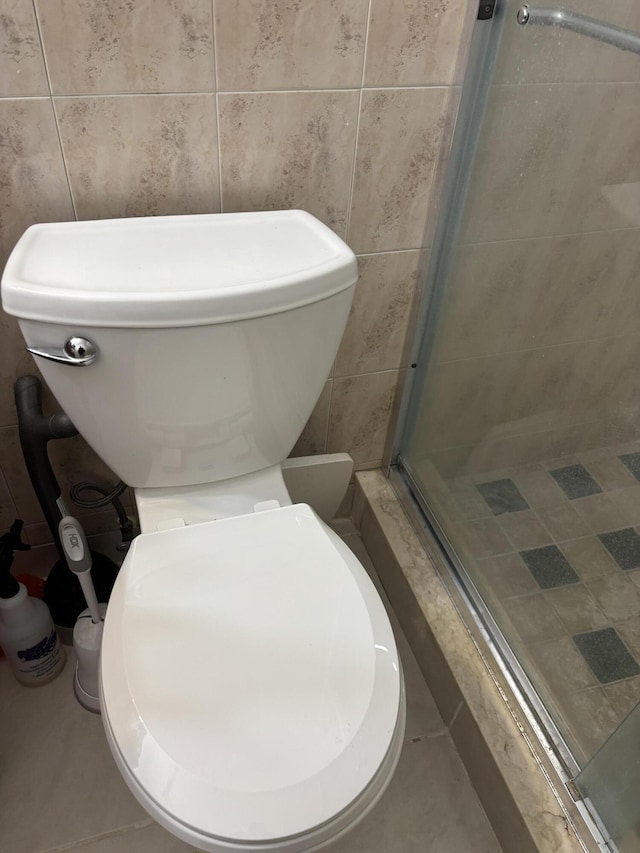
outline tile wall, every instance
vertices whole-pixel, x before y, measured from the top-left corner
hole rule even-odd
[[[518,2],[511,0],[462,228],[462,243],[446,293],[434,363],[423,408],[418,443],[445,477],[521,465],[636,439],[640,436],[640,335],[640,145],[640,59],[636,56],[572,33],[544,27],[519,27],[514,19]],[[579,5],[584,13],[640,33],[640,5],[634,0],[621,0],[613,5],[587,0]]]
[[[459,0],[169,0],[0,0],[0,268],[23,230],[36,221],[301,207],[312,212],[349,242],[359,256],[361,275],[345,338],[320,401],[294,453],[351,452],[359,468],[380,465],[421,250],[431,191],[462,32],[475,3]],[[16,376],[35,371],[12,319],[0,314],[0,531],[17,516],[24,518],[32,543],[47,541],[48,533],[30,487],[19,450],[12,389]],[[114,480],[80,439],[51,446],[57,472],[64,487],[78,479]],[[113,524],[109,513],[86,518],[91,531]]]

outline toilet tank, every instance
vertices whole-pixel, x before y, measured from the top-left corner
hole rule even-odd
[[[284,461],[302,431],[329,374],[347,321],[357,275],[355,255],[332,231],[303,210],[40,224],[28,229],[13,250],[2,279],[3,310],[17,317],[28,347],[46,354],[33,356],[51,390],[85,439],[120,478],[133,487],[177,486],[213,482],[255,471]],[[71,337],[85,338],[94,345],[98,354],[92,364],[71,364],[63,347]]]

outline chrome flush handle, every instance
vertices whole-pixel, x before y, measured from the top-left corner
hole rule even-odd
[[[25,347],[29,352],[36,356],[59,363],[75,366],[85,366],[94,362],[97,357],[98,353],[97,347],[89,340],[81,337],[72,336],[66,342],[63,348],[49,347]]]

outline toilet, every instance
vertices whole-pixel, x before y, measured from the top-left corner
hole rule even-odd
[[[25,340],[52,392],[89,444],[134,491],[142,531],[127,553],[107,608],[100,663],[101,710],[108,745],[126,784],[153,818],[179,838],[203,851],[315,851],[341,838],[371,810],[390,782],[404,741],[405,699],[401,666],[390,623],[377,591],[357,558],[325,522],[342,498],[351,468],[345,454],[287,460],[329,376],[350,309],[358,270],[353,252],[329,229],[303,210],[39,224],[27,229],[9,258],[2,281],[3,310],[17,317]]]

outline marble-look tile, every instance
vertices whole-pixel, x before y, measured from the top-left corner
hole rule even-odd
[[[552,506],[539,508],[536,514],[557,543],[565,540],[574,539],[588,535],[590,531],[589,527],[569,502],[567,501]]]
[[[348,240],[354,250],[360,253],[421,247],[432,185],[440,151],[447,97],[447,88],[425,88],[363,91],[355,170],[354,186]]]
[[[290,455],[295,457],[325,453],[326,448],[330,406],[332,386],[332,380],[328,380],[312,413]]]
[[[474,579],[481,589],[487,589],[500,599],[516,596],[521,596],[539,592],[539,587],[532,575],[523,562],[519,554],[505,554],[478,560],[476,564],[477,571],[474,575]]]
[[[452,83],[465,19],[466,0],[382,0],[372,0],[369,27],[365,73],[365,86],[370,87],[399,86],[422,86]]]
[[[248,91],[282,89],[318,89],[355,88],[361,85],[368,0],[307,0],[302,9],[299,0],[237,0],[233,3],[223,0],[215,0],[216,54],[219,91]]]
[[[403,597],[400,580],[407,584],[422,615],[423,629],[432,632],[433,646],[430,650],[432,658],[435,649],[445,656],[444,664],[450,666],[457,685],[467,703],[457,715],[452,728],[454,739],[505,853],[520,853],[537,850],[576,851],[583,849],[574,835],[574,828],[580,819],[572,803],[565,801],[561,806],[516,726],[506,704],[502,701],[453,602],[382,472],[377,471],[356,475],[370,507],[364,512],[373,516],[380,532],[375,549],[369,549],[376,561],[378,550],[388,553],[379,572],[410,641],[418,630],[415,614],[408,613],[411,631],[403,623],[404,607],[397,609],[396,597]],[[588,685],[593,683],[593,678],[582,661]],[[427,677],[435,699],[439,702],[435,687]],[[566,821],[567,812],[571,813],[572,823]],[[425,672],[423,661],[418,657],[421,668]],[[363,540],[367,543],[363,522]],[[573,648],[580,664],[579,653]]]
[[[503,603],[511,622],[515,628],[522,642],[528,644],[562,637],[566,635],[566,629],[542,593],[509,599]]]
[[[17,424],[17,416],[14,397],[14,383],[22,375],[39,375],[32,356],[26,351],[24,339],[20,331],[17,320],[13,317],[8,315],[0,309],[0,426]],[[0,260],[0,269],[4,266]]]
[[[627,488],[637,486],[638,481],[632,472],[616,454],[612,448],[601,450],[595,450],[581,455],[581,460],[605,491]],[[637,266],[640,268],[640,252]]]
[[[565,500],[565,497],[557,484],[550,476],[547,470],[539,466],[532,466],[527,468],[517,468],[511,472],[511,477],[531,507],[535,509],[556,504]]]
[[[412,251],[362,256],[358,258],[359,277],[350,314],[344,336],[336,358],[334,376],[343,376],[399,368],[417,278],[420,252]]]
[[[629,519],[612,496],[613,493],[603,493],[576,500],[572,504],[589,528],[591,533],[602,533],[624,527],[629,523]]]
[[[498,522],[501,528],[516,550],[534,548],[552,543],[552,538],[548,531],[540,521],[534,511],[529,510],[523,512],[511,513],[501,516]]]
[[[331,406],[327,447],[327,452],[349,452],[356,462],[364,462],[381,458],[387,431],[389,416],[397,380],[397,370],[334,379]]]
[[[576,648],[570,636],[537,643],[530,646],[529,652],[535,664],[554,695],[580,690],[597,684],[597,680]]]
[[[618,622],[640,616],[640,590],[621,572],[587,582],[588,587],[611,622]]]
[[[53,681],[36,689],[28,690],[14,680],[5,661],[0,659],[0,677],[3,699],[2,751],[3,757],[3,772],[0,777],[0,792],[5,812],[13,818],[0,822],[0,847],[12,853],[30,853],[75,845],[80,840],[147,821],[148,817],[129,791],[119,772],[108,748],[100,716],[86,712],[75,699],[72,685],[75,660],[73,650],[66,647],[67,663],[62,673]],[[34,820],[33,805],[38,802],[38,817]]]
[[[555,610],[568,633],[575,634],[605,627],[611,620],[606,616],[589,590],[582,584],[574,584],[565,587],[547,590],[544,593],[545,599]]]
[[[171,0],[161,3],[145,0],[37,0],[36,5],[51,82],[53,94],[93,94],[214,91],[214,76],[212,33],[212,14],[210,0]]]
[[[12,97],[49,95],[48,85],[33,6],[23,0],[0,0],[0,97]]]
[[[357,119],[358,93],[354,91],[300,92],[228,95],[219,95],[222,198],[223,212],[274,209],[302,208],[315,215],[342,237],[345,233],[350,191]]]
[[[481,519],[459,524],[456,529],[461,539],[460,543],[472,557],[483,558],[513,552],[513,547],[496,520],[492,519]]]
[[[562,716],[569,726],[569,734],[574,746],[578,751],[578,757],[582,763],[586,763],[619,725],[619,715],[614,708],[604,688],[598,687],[563,695],[561,701]]]
[[[619,298],[635,280],[640,263],[640,241],[636,229],[580,235],[547,237],[467,245],[460,248],[447,289],[439,348],[441,361],[534,347],[539,347],[618,333],[622,311],[618,307]]]
[[[618,569],[613,559],[595,535],[561,543],[561,549],[582,580],[586,581],[617,573]]]
[[[477,156],[482,169],[476,169],[467,203],[466,216],[467,227],[462,239],[464,243],[635,227],[640,226],[640,205],[637,200],[637,184],[629,191],[630,175],[635,175],[636,147],[640,122],[636,105],[640,97],[640,83],[608,84],[593,83],[588,86],[577,84],[494,86],[490,96]]]
[[[640,657],[640,617],[634,617],[617,623],[615,627],[618,632],[630,650],[638,660]]]
[[[73,212],[51,102],[47,99],[0,99],[0,172],[2,176],[2,197],[0,201],[0,266],[2,266],[18,238],[29,225],[39,222],[73,219]]]
[[[474,853],[498,853],[500,847],[480,806],[462,765],[449,738],[441,737],[406,745],[394,777],[387,791],[371,813],[357,826],[330,847],[337,853],[397,853],[398,838],[402,838],[402,853],[422,853],[426,846],[439,853],[453,853],[473,849]],[[186,853],[193,848],[176,839],[159,826],[152,824],[114,836],[89,842],[77,848],[80,853]]]
[[[214,95],[144,95],[94,98],[58,98],[55,102],[72,190],[79,219],[114,217],[218,212],[219,204],[215,102]]]
[[[602,688],[607,696],[617,716],[618,723],[620,722],[637,706],[640,701],[640,678],[637,677],[612,684],[606,685]]]

